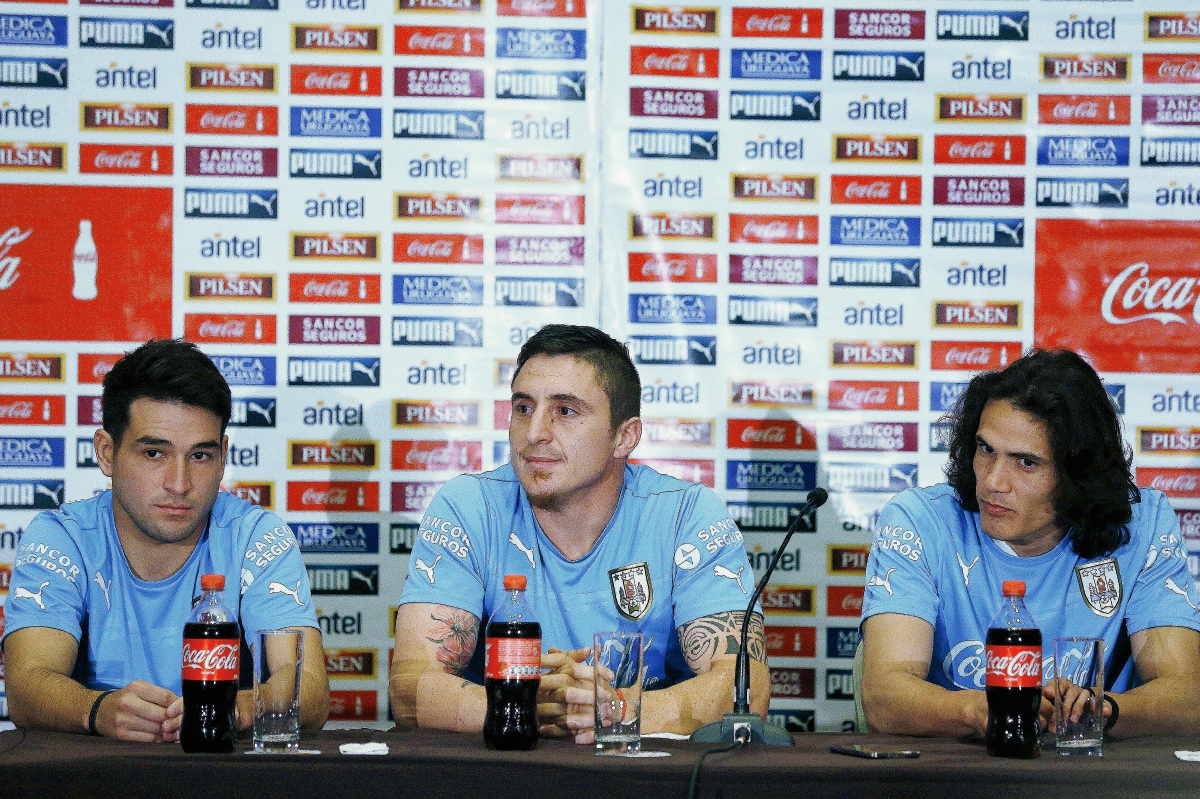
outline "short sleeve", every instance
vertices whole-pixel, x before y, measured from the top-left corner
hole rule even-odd
[[[440,604],[462,609],[482,619],[484,604],[484,555],[478,548],[483,546],[487,519],[486,504],[477,480],[469,476],[461,476],[450,481],[435,495],[421,521],[409,560],[409,571],[399,604],[418,603]]]
[[[255,631],[295,627],[318,627],[310,590],[309,579],[297,540],[288,526],[271,512],[249,514],[241,523],[252,526],[248,537],[238,536],[239,540],[249,540],[241,581],[244,589],[240,604],[240,615],[244,631],[250,637]],[[247,585],[248,573],[252,578]]]
[[[711,489],[697,485],[687,490],[676,529],[674,559],[674,589],[672,599],[676,627],[702,617],[729,611],[744,611],[755,586],[755,577],[749,565],[741,532],[729,514],[727,507]]]
[[[4,606],[5,636],[25,627],[45,627],[65,631],[78,641],[82,635],[82,626],[86,613],[88,573],[80,551],[58,515],[50,513],[41,513],[32,521],[20,539],[11,575],[8,598]]]
[[[896,613],[917,617],[936,625],[940,604],[929,561],[931,554],[928,546],[937,536],[941,522],[921,500],[918,492],[906,491],[889,501],[882,510],[875,528],[866,573],[868,577],[864,593],[862,619],[884,613]]]
[[[1187,551],[1175,514],[1164,496],[1158,492],[1143,491],[1141,507],[1135,506],[1142,525],[1151,535],[1143,565],[1132,585],[1125,613],[1129,634],[1153,627],[1174,626],[1200,630],[1200,598],[1187,567]]]

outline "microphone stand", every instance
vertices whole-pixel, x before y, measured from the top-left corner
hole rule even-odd
[[[733,712],[725,714],[721,720],[702,726],[690,736],[690,740],[708,743],[735,742],[743,744],[754,742],[776,745],[793,745],[794,741],[789,733],[780,726],[764,722],[758,714],[750,711],[748,695],[749,691],[749,665],[748,634],[753,609],[769,580],[782,554],[806,513],[823,505],[828,500],[828,492],[818,486],[808,493],[805,504],[790,525],[782,542],[761,579],[758,583],[747,607],[741,628],[740,645],[735,668],[735,687]]]

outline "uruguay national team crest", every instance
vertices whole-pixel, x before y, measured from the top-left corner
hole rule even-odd
[[[1102,617],[1111,618],[1120,604],[1122,597],[1122,586],[1118,563],[1114,557],[1077,566],[1075,570],[1082,595],[1091,610]]]
[[[621,615],[631,620],[636,621],[646,614],[653,601],[653,589],[647,563],[643,562],[614,569],[609,571],[610,583],[615,604]]]

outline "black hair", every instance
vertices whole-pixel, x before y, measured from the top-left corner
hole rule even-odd
[[[970,382],[948,419],[951,425],[949,460],[944,470],[964,509],[978,511],[974,462],[978,428],[985,405],[992,400],[1003,400],[1040,420],[1046,427],[1056,474],[1056,485],[1052,498],[1056,524],[1068,532],[1072,549],[1084,559],[1107,555],[1130,540],[1128,525],[1132,515],[1132,504],[1140,501],[1140,493],[1131,474],[1132,454],[1123,437],[1118,416],[1097,372],[1075,352],[1033,350],[1002,370],[977,374]]]
[[[125,354],[104,377],[102,399],[103,428],[118,447],[130,420],[130,408],[134,401],[144,398],[165,402],[176,402],[210,411],[220,419],[222,436],[230,419],[232,402],[228,384],[213,362],[193,344],[180,340],[152,340]]]
[[[513,381],[527,361],[537,355],[557,356],[570,355],[586,362],[593,367],[597,381],[609,397],[611,427],[615,431],[625,420],[640,416],[641,383],[637,370],[625,347],[609,335],[596,328],[583,325],[547,324],[531,336],[520,349]]]

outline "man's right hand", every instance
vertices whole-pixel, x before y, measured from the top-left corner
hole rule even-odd
[[[182,718],[182,698],[166,689],[141,680],[137,680],[103,698],[96,716],[96,729],[102,735],[123,740],[158,743],[177,741]]]
[[[542,674],[538,694],[538,710],[540,733],[547,737],[571,737],[577,743],[592,743],[594,738],[594,679],[592,667],[582,663],[591,653],[590,647],[567,651],[551,648],[542,657],[542,668],[549,671]]]

